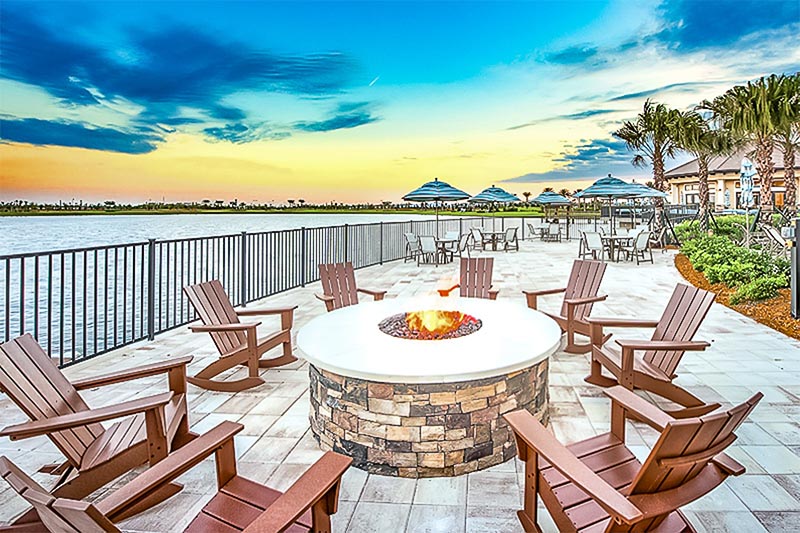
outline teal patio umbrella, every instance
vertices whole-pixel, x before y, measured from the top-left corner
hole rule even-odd
[[[507,203],[520,202],[519,198],[499,187],[493,185],[493,186],[485,189],[478,194],[470,198],[468,201],[472,203]]]
[[[609,207],[611,207],[611,203],[614,199],[635,197],[636,193],[629,183],[608,174],[607,177],[599,179],[590,186],[574,195],[577,198],[586,198],[590,199],[594,198],[605,199],[609,199]],[[614,234],[614,229],[613,210],[610,209],[611,215],[611,230]]]
[[[420,202],[435,202],[436,228],[436,236],[439,237],[439,203],[446,201],[448,202],[464,200],[470,198],[469,194],[446,183],[435,178],[434,180],[426,183],[402,197],[403,201]]]

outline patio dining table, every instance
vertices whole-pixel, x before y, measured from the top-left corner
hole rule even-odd
[[[445,263],[452,261],[454,254],[454,249],[449,246],[452,244],[458,245],[458,239],[442,238],[437,238],[436,243],[438,251],[437,256],[437,262],[439,253],[444,259]]]
[[[604,245],[609,249],[609,257],[611,261],[616,262],[619,260],[618,256],[620,247],[625,244],[629,243],[632,237],[625,235],[603,235],[601,238]]]
[[[486,231],[482,230],[481,232],[482,234],[490,236],[491,241],[492,251],[497,251],[497,245],[501,237],[505,235],[505,230],[494,230]]]

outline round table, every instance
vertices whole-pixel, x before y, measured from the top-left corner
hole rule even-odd
[[[391,299],[349,306],[314,318],[298,332],[297,345],[310,364],[311,429],[322,447],[352,456],[356,466],[374,473],[411,477],[458,475],[498,464],[515,456],[513,435],[500,415],[524,407],[546,422],[548,405],[547,384],[548,358],[560,345],[561,331],[553,319],[518,302],[467,298],[420,297]],[[479,330],[459,338],[440,340],[419,340],[395,338],[378,330],[378,322],[397,313],[435,309],[460,311],[478,318],[483,324]]]

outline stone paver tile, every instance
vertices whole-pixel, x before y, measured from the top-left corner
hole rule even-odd
[[[137,515],[121,522],[118,527],[124,531],[138,531],[155,532],[164,530],[164,524],[168,524],[177,531],[183,531],[211,498],[213,493],[205,495],[182,491],[167,500],[145,512]]]
[[[279,415],[283,415],[289,409],[296,399],[297,398],[277,397],[268,396],[266,397],[249,410],[249,414]]]
[[[357,502],[351,501],[343,501],[340,497],[337,513],[331,517],[332,533],[347,533],[349,523],[354,513]]]
[[[800,502],[800,475],[778,475],[773,477],[780,485],[796,499]]]
[[[238,419],[238,423],[243,424],[244,428],[238,435],[246,435],[263,436],[266,432],[280,417],[276,415],[247,414]]]
[[[468,483],[467,506],[516,508],[521,505],[522,497],[522,492],[518,482],[518,478],[516,473],[480,471],[468,474]]]
[[[411,504],[397,504],[370,502],[362,500],[357,504],[347,530],[348,532],[369,533],[376,533],[399,532],[404,531],[409,517]]]
[[[742,449],[762,466],[765,471],[770,474],[795,474],[800,473],[800,458],[788,448],[784,446],[741,446]]]
[[[190,430],[200,434],[207,432],[222,422],[227,421],[237,422],[241,418],[241,414],[223,413],[211,413],[201,417],[192,417],[191,414],[189,419],[191,423]]]
[[[722,484],[703,497],[683,507],[688,510],[699,511],[716,511],[725,512],[748,511],[747,507],[743,503],[726,484]]]
[[[797,533],[800,522],[800,511],[793,511],[791,512],[755,512],[754,515],[770,533]],[[739,529],[733,528],[728,531],[740,531]]]
[[[417,480],[417,486],[413,501],[415,505],[419,504],[432,505],[443,505],[447,506],[458,505],[465,506],[466,502],[468,476],[451,477],[423,478]]]
[[[768,433],[784,445],[797,445],[800,441],[800,424],[793,422],[762,422],[758,424]]]
[[[519,508],[498,508],[479,506],[467,507],[466,529],[466,533],[525,533],[517,517],[516,512]]]
[[[406,533],[464,533],[465,529],[466,513],[466,508],[462,505],[415,505],[411,507]]]
[[[283,437],[300,438],[308,431],[310,426],[308,416],[292,416],[286,415],[281,417],[266,431],[265,435],[273,437]]]
[[[744,475],[737,477],[731,477],[726,481],[727,485],[745,504],[751,511],[767,511],[800,510],[800,502],[780,485],[775,479],[768,475]]]
[[[370,475],[362,492],[361,501],[368,502],[399,503],[408,504],[412,503],[416,487],[416,479],[401,478],[375,475]]]
[[[767,531],[751,512],[693,511],[683,511],[686,516],[699,533],[745,532],[750,533],[762,533]]]
[[[369,476],[367,472],[350,466],[343,476],[340,488],[340,500],[349,501],[356,501],[360,499],[364,487]]]
[[[241,459],[245,461],[273,463],[283,461],[286,457],[296,445],[299,439],[291,438],[262,437],[254,443],[245,455]]]
[[[280,491],[284,492],[290,488],[294,482],[298,479],[307,471],[310,466],[309,464],[294,464],[283,462],[274,471],[265,485]]]
[[[322,457],[325,452],[319,447],[310,430],[299,440],[299,441],[289,454],[284,460],[285,463],[311,465]]]

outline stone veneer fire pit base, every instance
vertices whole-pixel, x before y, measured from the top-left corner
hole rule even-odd
[[[548,358],[528,368],[495,377],[447,383],[386,383],[339,375],[310,365],[311,428],[321,447],[343,453],[353,458],[353,465],[368,472],[385,475],[416,478],[460,475],[496,465],[514,457],[516,450],[513,434],[500,416],[504,413],[522,408],[528,410],[544,423],[548,421]]]

